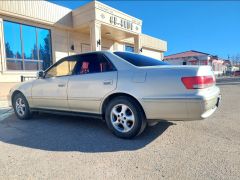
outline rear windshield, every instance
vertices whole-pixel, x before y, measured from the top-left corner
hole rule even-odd
[[[132,64],[136,66],[142,67],[143,66],[153,66],[164,65],[168,65],[168,63],[149,57],[133,53],[127,52],[114,52],[114,54],[118,56]]]

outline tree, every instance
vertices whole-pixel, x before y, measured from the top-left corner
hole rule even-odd
[[[240,53],[236,53],[238,54],[231,56],[231,59],[232,65],[239,65],[240,63]]]
[[[16,54],[16,58],[19,59],[21,59],[22,58],[20,53],[18,51]]]
[[[32,59],[38,59],[38,53],[37,46],[38,45],[34,44],[34,48],[32,50]]]
[[[8,42],[6,44],[5,42],[6,56],[8,58],[14,58],[14,54],[13,51],[12,51],[10,46]]]
[[[50,52],[51,54],[50,43],[50,34],[48,34],[44,39],[44,43],[43,47],[40,43],[39,55],[40,53],[40,59],[43,60],[43,68],[44,70],[48,68],[51,64],[50,59],[51,61],[51,56]]]

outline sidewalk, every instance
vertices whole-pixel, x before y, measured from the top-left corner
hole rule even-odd
[[[13,110],[12,108],[8,106],[8,102],[3,100],[0,100],[0,121],[4,120],[5,119],[11,115],[12,115],[14,111]]]

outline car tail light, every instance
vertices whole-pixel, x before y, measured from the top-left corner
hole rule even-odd
[[[192,77],[182,77],[181,79],[183,83],[187,90],[188,89],[201,89],[209,87],[215,84],[215,77],[213,76],[194,76]]]

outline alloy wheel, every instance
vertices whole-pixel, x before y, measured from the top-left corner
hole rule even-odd
[[[124,133],[128,132],[134,127],[135,119],[133,112],[127,105],[123,104],[116,104],[112,109],[110,115],[111,122],[114,128],[118,131]]]
[[[25,103],[23,99],[19,97],[18,99],[17,97],[16,104],[16,110],[19,116],[24,116],[26,111],[26,107]]]

